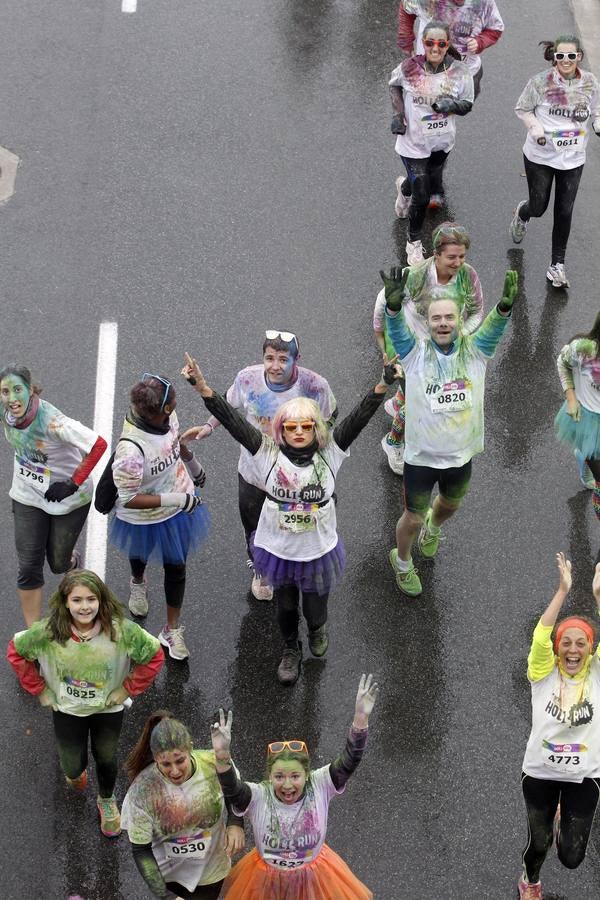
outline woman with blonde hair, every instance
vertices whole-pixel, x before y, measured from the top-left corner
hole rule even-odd
[[[328,429],[318,405],[307,398],[295,398],[280,406],[272,422],[272,438],[266,435],[246,421],[228,402],[209,387],[196,361],[187,354],[182,373],[204,400],[206,407],[250,454],[249,472],[253,484],[266,492],[266,498],[252,542],[253,557],[257,568],[274,587],[278,622],[286,646],[277,674],[281,683],[292,686],[299,678],[303,649],[298,638],[299,606],[302,595],[302,610],[307,623],[309,648],[314,656],[321,657],[327,652],[328,638],[326,629],[328,596],[345,567],[345,550],[337,532],[334,490],[337,472],[348,455],[348,448],[383,402],[387,388],[384,377],[332,431]],[[386,371],[386,378],[394,380],[395,372]]]

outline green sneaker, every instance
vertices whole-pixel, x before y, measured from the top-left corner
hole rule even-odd
[[[400,571],[397,565],[398,555],[397,548],[393,548],[389,554],[389,560],[395,574],[397,584],[400,591],[407,595],[413,597],[422,594],[422,585],[414,565],[406,572]]]
[[[429,507],[425,520],[418,537],[417,545],[420,552],[425,558],[433,558],[437,552],[439,545],[441,534],[441,530],[439,527],[434,531],[431,523],[432,509]]]

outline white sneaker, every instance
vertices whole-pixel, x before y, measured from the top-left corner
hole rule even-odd
[[[273,599],[273,587],[264,581],[256,572],[253,577],[251,588],[251,592],[255,599],[265,601],[269,601]]]
[[[394,403],[393,398],[390,398],[384,402],[384,409],[387,414],[395,419],[396,411],[394,407]]]
[[[411,266],[423,261],[424,257],[422,243],[419,239],[413,242],[407,240],[406,245],[407,262],[409,266]]]
[[[381,441],[381,444],[384,451],[388,458],[388,463],[390,468],[395,474],[402,475],[404,468],[404,461],[403,457],[404,451],[404,443],[399,444],[397,445],[389,444],[387,440],[387,436],[384,436]]]
[[[551,282],[553,287],[558,288],[568,288],[570,285],[565,272],[564,264],[559,263],[549,265],[546,274],[546,278]]]
[[[395,202],[395,212],[398,218],[407,218],[411,200],[411,196],[405,197],[401,190],[402,185],[407,178],[400,176],[396,180],[397,198]]]
[[[182,626],[175,628],[170,628],[165,625],[157,637],[163,646],[168,648],[170,657],[177,660],[183,660],[189,657],[189,652],[183,638],[183,633],[186,626]]]
[[[521,243],[527,230],[528,221],[522,220],[519,215],[521,207],[523,206],[526,201],[520,201],[515,210],[510,226],[510,233],[514,244],[518,244]]]
[[[137,583],[130,577],[130,594],[128,604],[129,609],[132,615],[139,617],[145,617],[148,612],[147,583],[145,576],[143,582]]]

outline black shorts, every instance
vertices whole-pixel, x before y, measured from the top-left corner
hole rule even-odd
[[[430,505],[432,491],[437,482],[441,497],[452,505],[458,507],[468,490],[471,478],[472,460],[462,466],[439,469],[430,467],[410,464],[405,462],[403,480],[405,509],[418,515],[425,516]]]

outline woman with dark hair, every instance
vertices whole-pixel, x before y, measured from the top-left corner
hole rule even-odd
[[[575,614],[556,622],[571,587],[571,562],[558,552],[559,587],[535,628],[528,660],[527,672],[532,694],[532,728],[523,762],[522,786],[528,818],[528,840],[523,856],[523,871],[518,885],[520,900],[542,900],[540,871],[553,840],[560,860],[569,869],[575,869],[584,859],[600,791],[600,647],[594,654],[595,626],[586,619]],[[600,563],[595,570],[592,589],[600,613]]]
[[[593,504],[596,515],[600,520],[600,316],[599,312],[590,333],[577,335],[561,349],[557,361],[558,373],[565,395],[565,400],[555,419],[557,437],[573,449],[579,466],[580,476],[585,486],[593,490]]]
[[[254,900],[259,897],[275,900],[316,900],[327,897],[337,900],[370,900],[374,895],[352,872],[344,861],[325,843],[329,804],[334,797],[344,792],[347,782],[360,763],[367,743],[369,719],[378,695],[378,686],[371,674],[360,678],[355,704],[354,717],[343,752],[332,763],[317,769],[311,769],[307,745],[303,740],[279,740],[268,744],[266,779],[260,783],[244,782],[240,780],[230,759],[232,713],[219,710],[219,720],[210,728],[218,775],[226,799],[232,803],[233,812],[247,817],[251,821],[256,847],[239,861],[225,882],[223,896],[229,900]]]
[[[50,616],[17,633],[9,644],[7,655],[23,689],[39,698],[40,705],[53,709],[53,721],[60,763],[68,784],[81,792],[87,787],[88,738],[96,765],[98,784],[97,804],[101,831],[107,838],[120,834],[120,817],[114,794],[117,771],[117,748],[123,717],[123,705],[128,698],[139,695],[151,685],[165,660],[157,639],[126,618],[120,602],[93,572],[78,569],[67,574],[50,600]]]
[[[517,102],[515,112],[529,130],[523,149],[529,196],[517,204],[510,228],[513,242],[518,244],[523,240],[530,218],[542,216],[548,208],[553,180],[555,184],[551,261],[545,276],[556,288],[569,288],[564,265],[574,205],[586,157],[586,147],[591,127],[600,136],[600,86],[594,74],[579,67],[584,54],[579,37],[574,35],[560,35],[554,42],[543,41],[544,58],[552,63],[551,69],[539,73],[529,80]]]
[[[196,898],[204,900],[217,900],[224,880],[231,867],[230,857],[244,847],[243,820],[227,811],[217,774],[215,756],[213,750],[194,750],[189,730],[167,710],[159,710],[149,717],[137,743],[129,755],[125,765],[132,783],[123,802],[122,827],[128,832],[135,863],[153,897],[163,900],[170,898]]]
[[[475,100],[479,94],[482,75],[481,52],[496,43],[502,35],[504,26],[495,0],[401,0],[398,12],[398,24],[397,41],[399,48],[409,56],[413,54],[413,45],[416,41],[417,52],[421,52],[421,38],[424,27],[430,19],[439,19],[448,24],[452,43],[461,54],[463,60],[470,70],[474,80]],[[416,37],[413,28],[417,21],[417,32]]]
[[[4,434],[15,452],[12,484],[10,489],[18,564],[17,588],[26,625],[30,626],[42,616],[43,567],[46,558],[53,573],[63,573],[76,566],[78,561],[74,548],[89,512],[93,489],[90,474],[106,449],[106,441],[76,420],[69,418],[51,404],[40,398],[41,388],[33,382],[30,370],[23,366],[10,365],[0,371],[0,397],[4,411]]]
[[[473,333],[483,320],[484,300],[480,280],[474,268],[464,261],[470,246],[470,236],[466,228],[455,222],[443,222],[432,234],[433,255],[422,262],[408,269],[403,307],[408,326],[416,336],[426,340],[429,336],[427,321],[427,311],[432,300],[451,299],[455,301],[460,315],[460,333],[467,335]],[[384,404],[384,408],[393,419],[391,429],[382,439],[381,443],[391,469],[396,474],[403,474],[405,410],[404,386],[401,382],[395,397]],[[387,333],[385,321],[385,290],[383,287],[377,296],[373,317],[373,324],[376,340],[385,361],[393,356],[395,352]]]
[[[268,436],[253,426],[234,408],[208,385],[196,361],[187,354],[182,374],[202,397],[207,408],[248,453],[248,474],[254,484],[267,494],[252,542],[253,557],[258,568],[275,588],[278,623],[286,646],[277,672],[279,682],[291,686],[299,679],[302,657],[302,645],[298,638],[300,595],[308,630],[309,648],[314,656],[321,657],[327,652],[329,641],[326,626],[329,594],[344,570],[346,557],[343,543],[338,536],[334,495],[337,472],[348,455],[348,448],[384,401],[387,386],[383,378],[349,414],[330,431],[316,402],[300,396],[278,407]],[[393,381],[396,373],[385,373]]]
[[[112,543],[128,556],[131,570],[129,609],[132,614],[141,617],[148,613],[147,587],[145,572],[148,561],[155,561],[163,565],[167,623],[157,636],[172,658],[182,660],[189,656],[180,619],[185,589],[187,556],[203,542],[209,531],[209,515],[196,489],[204,485],[206,477],[201,466],[179,436],[175,389],[167,379],[146,372],[130,393],[131,403],[115,453],[112,469],[118,496],[115,516],[109,528],[109,536]]]
[[[395,210],[398,217],[409,219],[406,249],[408,265],[412,266],[424,259],[421,234],[427,208],[430,203],[438,207],[444,203],[442,181],[443,171],[447,158],[455,143],[456,133],[455,116],[465,116],[472,108],[474,96],[473,79],[469,69],[460,59],[460,55],[451,44],[449,26],[433,19],[424,27],[423,34],[424,55],[416,55],[404,60],[393,72],[389,82],[394,115],[391,126],[392,133],[397,135],[395,149],[403,163],[408,176],[396,179],[397,196]]]

